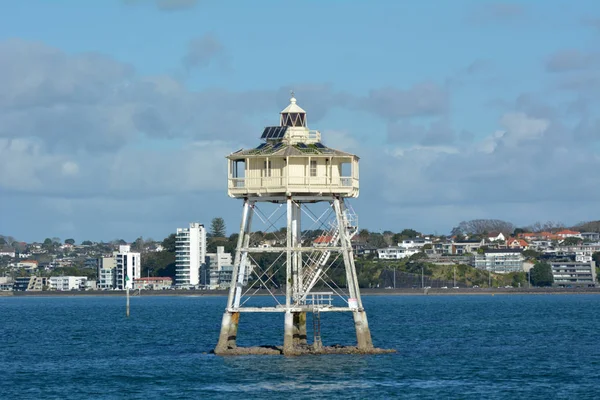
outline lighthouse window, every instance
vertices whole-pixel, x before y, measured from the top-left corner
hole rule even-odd
[[[316,177],[317,175],[317,161],[315,160],[311,160],[310,163],[310,176],[312,177]]]
[[[264,167],[263,176],[266,177],[271,177],[271,161],[269,160],[265,160],[264,163]]]

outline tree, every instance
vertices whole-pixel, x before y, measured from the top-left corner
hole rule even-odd
[[[595,252],[592,254],[592,258],[594,262],[595,262],[597,266],[600,266],[600,252]]]
[[[88,240],[83,240],[81,244],[86,246],[90,246],[94,244],[92,242]]]
[[[6,245],[7,243],[4,237],[0,237],[0,246]]]
[[[512,235],[515,237],[516,237],[520,234],[528,232],[523,228],[515,228]]]
[[[553,276],[551,267],[548,263],[544,262],[537,262],[534,266],[530,271],[531,283],[535,286],[551,286],[553,283]]]
[[[551,232],[561,230],[559,229],[564,229],[565,225],[561,222],[555,221],[547,221],[543,223],[542,223],[538,221],[526,228],[528,231],[533,232],[540,232],[547,231]]]
[[[532,249],[527,249],[522,252],[522,254],[525,258],[530,259],[536,259],[541,256],[542,253]]]
[[[572,228],[581,232],[600,232],[600,221],[590,221],[588,222],[581,222]]]
[[[226,235],[226,228],[224,220],[220,217],[217,217],[212,219],[211,223],[210,232],[211,237],[225,237]]]
[[[131,248],[133,251],[142,252],[145,248],[145,244],[143,239],[144,238],[140,236],[133,242]]]
[[[177,234],[173,233],[163,240],[162,244],[161,244],[164,250],[168,252],[175,253],[175,249],[176,235]]]
[[[515,227],[512,223],[505,221],[493,219],[474,219],[476,220],[463,221],[456,227],[452,229],[452,235],[454,236],[460,234],[477,235],[493,232],[500,232],[507,235],[514,231]]]
[[[415,230],[411,229],[405,229],[400,232],[400,235],[406,238],[415,238],[421,235],[420,234],[420,233]]]
[[[369,230],[365,229],[361,229],[358,234],[359,238],[364,242],[368,240],[370,235],[370,234]]]
[[[579,244],[583,242],[583,239],[578,237],[567,237],[562,243],[563,246],[574,246]]]
[[[75,240],[71,238],[67,239],[63,242],[66,244],[74,245],[75,244]]]

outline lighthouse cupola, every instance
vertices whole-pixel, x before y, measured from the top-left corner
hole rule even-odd
[[[293,92],[290,100],[290,104],[280,113],[280,126],[295,127],[307,127],[306,112],[301,107],[297,105]]]

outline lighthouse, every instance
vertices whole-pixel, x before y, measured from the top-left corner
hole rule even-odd
[[[278,125],[265,127],[260,138],[261,142],[255,148],[239,150],[227,156],[228,168],[228,195],[243,201],[242,215],[229,292],[218,343],[214,351],[218,355],[237,354],[254,354],[252,350],[243,350],[237,346],[238,321],[249,313],[283,313],[283,344],[280,348],[283,355],[311,354],[327,351],[321,341],[321,313],[337,312],[351,314],[356,332],[356,346],[349,346],[349,352],[369,353],[378,351],[373,346],[366,313],[361,299],[351,242],[358,229],[356,215],[348,203],[348,199],[359,197],[359,156],[323,145],[320,131],[308,129],[307,113],[299,106],[293,92],[289,105],[280,112]],[[258,220],[266,226],[282,225],[280,242],[263,247],[253,240],[253,222]],[[336,288],[326,281],[335,260],[337,268],[344,268],[345,285]],[[303,219],[312,226],[321,226],[317,239],[307,240],[302,225]],[[314,339],[312,345],[307,342],[307,313],[312,313]],[[272,270],[277,264],[285,273],[285,281],[276,284]],[[247,300],[258,290],[268,292],[256,306]],[[255,261],[261,253],[268,253],[275,262],[263,265]],[[323,214],[313,213],[309,207],[324,206]],[[265,207],[276,207],[274,212],[264,212]],[[264,305],[267,299],[272,300],[273,305]]]

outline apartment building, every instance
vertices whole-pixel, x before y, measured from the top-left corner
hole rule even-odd
[[[141,254],[136,252],[131,252],[131,245],[121,245],[119,248],[119,252],[114,255],[116,260],[115,275],[115,289],[120,290],[128,289],[133,289],[133,280],[141,277]]]
[[[178,228],[176,232],[176,287],[184,287],[195,286],[200,283],[200,273],[202,266],[205,262],[206,254],[206,231],[203,225],[199,223],[190,223],[188,228]]]
[[[586,262],[577,262],[556,260],[558,261],[551,261],[550,263],[554,280],[554,285],[561,287],[595,287],[596,283],[596,266],[594,261]]]
[[[474,260],[474,266],[479,269],[490,271],[496,273],[506,273],[523,271],[523,263],[524,259],[520,250],[514,249],[487,249],[484,253],[475,255]]]

